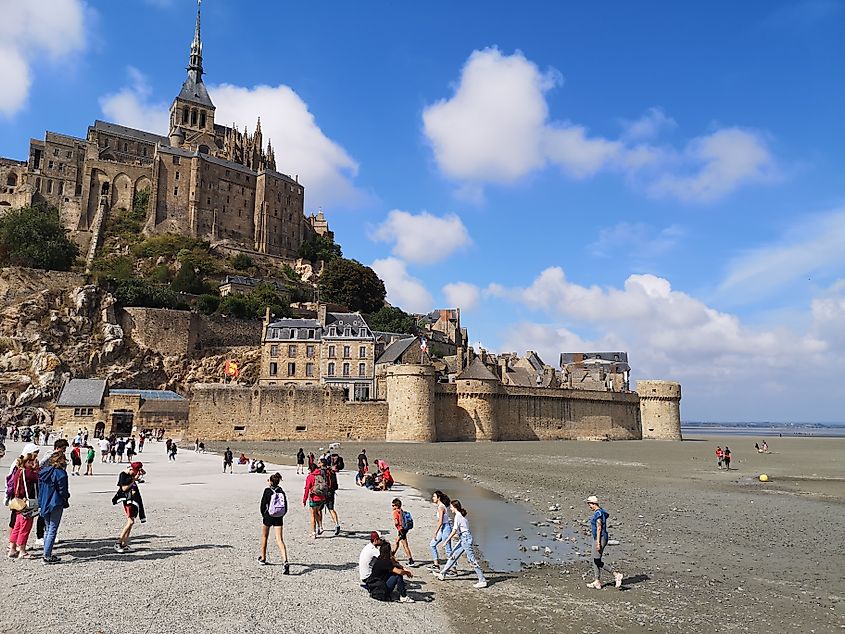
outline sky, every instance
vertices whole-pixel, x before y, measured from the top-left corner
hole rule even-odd
[[[546,362],[557,367],[559,352],[626,350],[634,378],[679,380],[683,387],[682,418],[700,421],[843,421],[844,390],[836,363],[845,356],[845,71],[845,0],[578,3],[557,1],[514,3],[495,0],[451,2],[205,0],[202,7],[203,62],[218,122],[253,130],[258,117],[275,150],[278,168],[305,184],[306,213],[323,209],[345,254],[375,268],[386,284],[389,302],[411,312],[458,305],[473,344],[495,352],[536,350]],[[29,139],[50,130],[83,137],[96,118],[166,134],[168,109],[184,78],[196,12],[194,0],[0,0],[0,68],[4,68],[0,107],[0,156],[26,159]]]

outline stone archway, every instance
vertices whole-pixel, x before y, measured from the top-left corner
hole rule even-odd
[[[132,204],[133,186],[131,179],[124,173],[120,173],[113,179],[111,189],[111,209],[130,209]]]

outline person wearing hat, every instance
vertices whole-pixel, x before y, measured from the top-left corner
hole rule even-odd
[[[119,536],[118,540],[114,547],[116,552],[123,553],[130,549],[128,543],[130,535],[136,519],[139,519],[143,523],[146,519],[143,503],[137,483],[142,480],[145,471],[142,463],[137,461],[131,463],[119,476],[117,485],[118,490],[112,501],[113,505],[122,502],[127,521]]]
[[[373,530],[370,534],[370,542],[364,546],[359,557],[359,577],[362,584],[366,588],[366,581],[371,577],[373,567],[375,560],[380,554],[380,548],[381,544],[385,543],[381,538],[380,533]]]
[[[607,521],[609,513],[601,507],[597,496],[591,495],[585,500],[593,514],[590,520],[592,540],[592,550],[594,577],[594,581],[586,586],[595,589],[602,589],[600,578],[601,573],[605,566],[602,556],[608,540]],[[616,588],[620,588],[622,584],[623,574],[608,567],[608,571],[613,574]]]

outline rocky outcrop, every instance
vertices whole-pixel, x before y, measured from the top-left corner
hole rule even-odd
[[[0,272],[0,405],[3,409],[0,421],[28,419],[40,423],[49,413],[65,381],[74,377],[107,378],[111,386],[153,389],[170,389],[189,395],[193,383],[219,381],[223,374],[223,365],[228,358],[237,358],[241,367],[241,381],[251,382],[257,379],[260,351],[258,347],[242,348],[191,358],[184,354],[167,354],[144,347],[126,335],[119,322],[119,311],[111,294],[77,274],[4,267]]]

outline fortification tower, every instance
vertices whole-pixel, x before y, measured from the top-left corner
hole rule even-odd
[[[657,380],[642,380],[637,382],[637,392],[640,398],[640,408],[643,439],[682,440],[680,414],[681,386],[677,382]]]
[[[386,441],[435,442],[436,438],[434,415],[434,394],[435,372],[432,365],[398,364],[387,368],[385,376],[386,394],[388,405],[388,418],[386,434]]]
[[[499,380],[483,363],[480,357],[476,357],[470,365],[456,378],[457,390],[457,406],[466,411],[475,425],[475,441],[494,441],[499,439],[498,410],[498,402],[503,392],[503,386]]]

